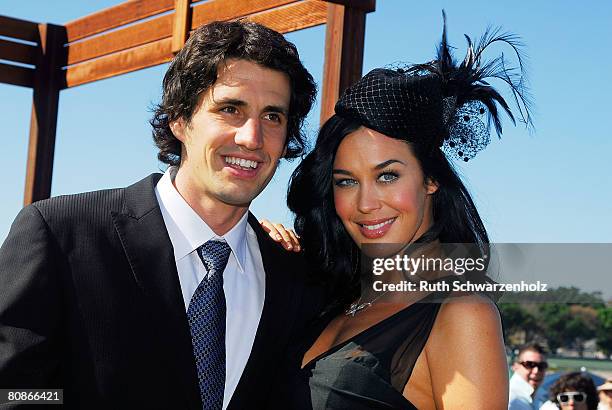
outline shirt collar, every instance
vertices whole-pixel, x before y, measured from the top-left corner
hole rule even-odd
[[[518,373],[514,373],[510,380],[510,387],[514,392],[519,394],[522,396],[527,398],[531,403],[531,396],[534,392],[534,388],[522,377]]]
[[[246,230],[248,223],[248,212],[245,213],[235,226],[222,237],[227,242],[236,258],[237,263],[241,272],[244,273],[245,260],[246,256],[246,248],[247,244],[246,237]]]
[[[218,236],[206,223],[188,204],[175,188],[173,182],[178,167],[170,166],[156,186],[155,192],[167,226],[168,233],[174,249],[175,260],[177,261],[185,257],[209,240],[214,239],[222,239],[229,245],[240,270],[243,274],[246,254],[246,232],[248,212],[223,236]]]

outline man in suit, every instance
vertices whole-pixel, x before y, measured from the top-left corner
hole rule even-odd
[[[274,397],[275,363],[281,360],[308,322],[316,316],[322,300],[319,290],[307,282],[299,257],[272,242],[247,207],[271,180],[280,159],[300,156],[304,148],[302,125],[316,94],[314,80],[301,63],[295,46],[267,27],[247,22],[217,22],[197,29],[172,63],[163,81],[163,97],[151,122],[159,159],[171,166],[162,176],[156,173],[128,187],[53,198],[28,206],[18,215],[0,252],[0,388],[63,388],[65,405],[76,408],[166,408],[179,409],[261,408]]]

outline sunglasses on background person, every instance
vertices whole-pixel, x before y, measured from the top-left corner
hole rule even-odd
[[[532,369],[537,367],[539,371],[545,371],[548,367],[548,363],[544,361],[544,362],[524,361],[518,363],[522,365],[522,366],[529,370],[533,370]]]
[[[571,400],[576,403],[581,403],[586,401],[586,397],[587,397],[586,393],[578,392],[564,392],[557,395],[557,400],[560,404],[564,404],[569,403],[570,399]]]

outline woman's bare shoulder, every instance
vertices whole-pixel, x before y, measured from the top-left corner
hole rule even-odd
[[[461,293],[457,292],[452,294],[442,306],[439,313],[439,318],[443,321],[455,324],[457,320],[461,321],[464,325],[468,322],[475,321],[477,322],[481,319],[492,319],[500,317],[498,308],[491,299],[483,295],[472,293]]]
[[[476,409],[484,408],[495,409],[507,406],[508,389],[507,368],[499,311],[493,302],[485,296],[468,294],[454,297],[442,305],[426,346],[427,361],[431,375],[434,398],[439,408],[462,408],[461,405]]]

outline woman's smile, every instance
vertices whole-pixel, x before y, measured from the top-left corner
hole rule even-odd
[[[397,217],[390,218],[364,221],[355,223],[359,225],[361,234],[369,239],[376,239],[384,237],[386,233],[390,230]]]

